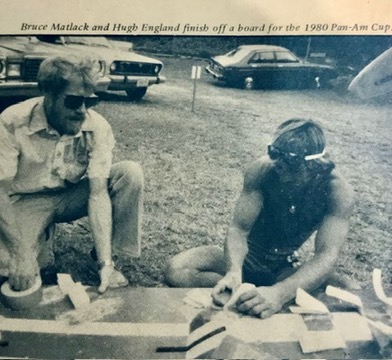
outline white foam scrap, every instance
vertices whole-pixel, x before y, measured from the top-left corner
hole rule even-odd
[[[377,268],[373,270],[373,285],[376,295],[380,301],[381,301],[390,306],[392,306],[392,297],[387,297],[383,289],[382,284],[382,272],[381,270]]]
[[[296,293],[296,297],[295,301],[297,305],[301,308],[303,314],[306,310],[307,313],[320,314],[324,314],[329,313],[329,311],[325,304],[320,301],[306,292],[306,291],[300,288],[298,288]],[[297,310],[298,312],[298,309],[294,309]]]
[[[356,306],[362,313],[363,308],[363,304],[361,300],[357,295],[353,294],[349,291],[334,287],[335,286],[328,285],[326,289],[326,293],[327,295],[349,303]]]

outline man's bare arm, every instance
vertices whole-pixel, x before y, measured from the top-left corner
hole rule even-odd
[[[295,297],[296,289],[300,287],[306,290],[312,290],[327,280],[334,267],[347,235],[349,228],[349,219],[352,213],[354,198],[353,192],[351,188],[343,179],[335,178],[331,183],[331,193],[329,209],[320,227],[317,232],[315,240],[315,253],[312,259],[301,267],[290,277],[275,285],[280,291],[285,302],[290,300]]]
[[[107,186],[107,179],[96,178],[92,178],[89,180],[90,184],[90,193],[88,203],[88,211],[90,224],[99,262],[105,263],[103,262],[111,263],[112,259],[111,245],[112,231],[112,208]],[[111,272],[112,273],[113,268],[110,264],[109,266],[104,266],[101,271],[101,285],[98,290],[100,292],[104,292],[109,285]]]
[[[242,272],[242,266],[248,250],[247,237],[262,208],[262,197],[260,191],[244,188],[237,202],[234,214],[233,219],[228,229],[225,245],[225,250],[226,272]]]
[[[263,206],[263,198],[260,186],[260,181],[263,171],[263,163],[259,160],[249,168],[244,177],[244,183],[242,191],[236,204],[232,221],[228,229],[225,245],[226,272],[242,272],[242,266],[248,250],[247,238]]]
[[[263,163],[257,162],[245,173],[243,189],[237,202],[235,208],[233,219],[228,229],[225,245],[224,253],[226,265],[226,275],[218,282],[213,291],[214,300],[219,304],[223,304],[228,298],[222,298],[220,295],[228,291],[232,292],[242,283],[242,266],[248,250],[247,237],[263,206],[263,198],[259,185],[263,170]]]

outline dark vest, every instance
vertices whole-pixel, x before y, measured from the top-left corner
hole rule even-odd
[[[288,200],[283,207],[276,205],[276,196],[272,193],[267,191],[263,191],[264,202],[262,210],[253,226],[248,238],[249,254],[256,257],[262,256],[266,254],[271,254],[287,256],[300,247],[319,226],[327,211],[331,177],[330,172],[322,174],[318,174],[311,180],[295,203],[290,203]],[[278,181],[277,174],[272,168],[270,172],[266,177],[263,188]]]

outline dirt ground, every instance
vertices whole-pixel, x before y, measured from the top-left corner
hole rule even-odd
[[[151,87],[143,101],[130,104],[123,93],[113,93],[105,96],[103,101],[96,109],[111,122],[117,141],[115,160],[132,159],[141,163],[145,172],[145,202],[143,224],[142,257],[119,264],[132,286],[164,286],[162,273],[169,258],[180,251],[199,245],[214,244],[222,245],[235,203],[242,185],[242,175],[248,164],[265,153],[271,134],[278,124],[291,117],[311,118],[320,122],[324,127],[327,139],[327,152],[355,190],[356,202],[349,235],[338,262],[337,271],[366,286],[370,282],[372,268],[382,268],[385,282],[392,280],[391,251],[391,221],[392,213],[391,176],[392,172],[391,117],[392,104],[387,101],[362,101],[353,98],[342,90],[265,91],[261,90],[247,91],[225,87],[217,84],[204,73],[197,85],[194,113],[191,111],[193,83],[190,77],[192,65],[206,65],[200,60],[164,58],[166,83]],[[86,218],[73,223],[62,225],[59,229],[55,246],[56,270],[70,272],[76,280],[96,285],[98,278],[95,267],[89,256],[92,243]],[[307,256],[313,248],[309,242],[306,246],[302,256]]]

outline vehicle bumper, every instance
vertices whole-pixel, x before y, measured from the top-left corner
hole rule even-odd
[[[15,80],[13,81],[6,81],[0,80],[0,97],[12,97],[16,96],[25,97],[33,97],[41,95],[37,82],[27,82]],[[105,92],[108,88],[110,84],[110,80],[107,76],[98,81],[97,86],[97,92]]]
[[[208,73],[214,77],[215,78],[219,80],[225,80],[224,76],[222,74],[218,72],[213,69],[208,65],[205,69],[207,73]]]
[[[114,75],[110,75],[111,82],[108,89],[111,90],[126,90],[136,88],[140,88],[147,87],[154,84],[160,84],[165,82],[166,78],[162,76],[132,76]]]
[[[11,81],[0,81],[0,97],[11,97],[15,96],[28,97],[32,97],[39,96],[40,92],[38,88],[37,82],[33,82]]]
[[[103,92],[107,91],[109,87],[111,82],[110,78],[105,76],[99,80],[98,81],[96,88],[97,88],[96,92]]]

